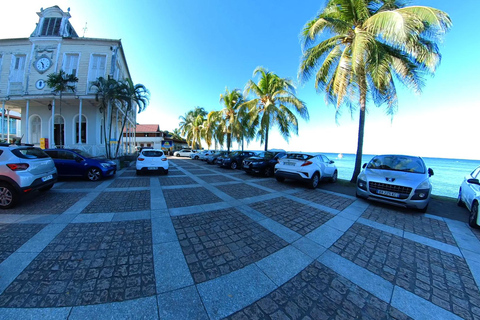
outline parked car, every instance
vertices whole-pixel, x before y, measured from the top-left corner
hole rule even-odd
[[[194,160],[201,160],[206,156],[204,155],[209,154],[212,152],[208,150],[197,150],[195,151],[190,156],[190,158]]]
[[[457,203],[459,206],[466,207],[470,212],[469,225],[474,228],[479,228],[480,226],[479,214],[480,192],[480,165],[471,173],[465,176],[464,180],[461,185],[459,191]]]
[[[332,182],[337,182],[338,171],[333,161],[324,155],[316,153],[304,153],[300,152],[298,153],[288,153],[286,157],[282,158],[275,166],[275,172],[274,174],[277,181],[282,182],[287,178],[306,182],[310,188],[314,189],[319,186],[320,181],[328,179]]]
[[[193,153],[192,149],[186,148],[174,152],[174,156],[179,157],[191,157],[189,156]]]
[[[221,157],[217,159],[217,164],[221,167],[227,167],[233,169],[240,169],[242,165],[243,160],[247,157],[250,157],[255,155],[255,153],[250,151],[235,151]]]
[[[252,173],[261,174],[268,177],[273,176],[275,166],[278,162],[278,160],[284,158],[287,154],[285,150],[272,149],[268,151],[260,152],[256,155],[252,157],[244,158],[242,168],[247,173]]]
[[[0,209],[6,209],[14,207],[22,196],[35,190],[44,191],[50,190],[57,180],[57,171],[53,161],[43,150],[32,145],[18,145],[0,144]]]
[[[103,178],[115,175],[117,168],[116,163],[103,157],[95,157],[79,149],[62,149],[59,148],[55,149],[46,149],[44,150],[53,160],[57,169],[58,175],[60,177],[84,177],[91,181],[96,181]]]
[[[206,157],[206,160],[207,164],[214,164],[216,163],[218,158],[227,155],[227,152],[225,151],[218,151],[220,152],[216,152]]]
[[[164,174],[168,174],[168,160],[163,151],[158,149],[152,149],[150,150],[143,150],[138,156],[136,164],[137,174],[138,175],[149,172],[163,172]]]
[[[204,161],[206,161],[207,157],[216,152],[212,150],[205,150],[205,151],[200,153],[198,159]]]
[[[377,155],[371,159],[369,163],[363,165],[363,169],[357,179],[356,195],[358,197],[420,210],[426,212],[430,199],[432,188],[429,178],[434,174],[432,169],[427,169],[425,164],[422,158],[414,156],[402,155]]]

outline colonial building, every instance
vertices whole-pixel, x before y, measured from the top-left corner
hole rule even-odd
[[[113,106],[107,110],[101,111],[100,104],[95,98],[95,88],[90,85],[100,77],[120,80],[131,78],[121,41],[117,40],[79,37],[69,21],[70,13],[62,11],[57,5],[38,12],[39,20],[30,37],[15,39],[0,39],[0,88],[1,118],[0,127],[1,139],[5,142],[7,134],[4,117],[12,110],[21,114],[22,142],[38,145],[47,140],[50,147],[80,148],[94,155],[105,154],[106,145],[115,146],[122,129],[121,122],[124,116],[124,107]],[[74,74],[79,80],[74,84],[76,88],[74,92],[62,92],[62,99],[47,86],[47,74],[58,73],[61,69],[67,74]],[[127,115],[126,135],[122,135],[121,153],[133,153],[137,106]],[[112,114],[111,136],[116,138],[106,142],[103,125],[110,127],[110,122],[103,119],[109,119]]]
[[[157,124],[137,124],[135,132],[135,137],[136,145],[137,149],[141,147],[152,147],[159,150],[162,146],[162,141],[164,140],[162,131],[160,131],[160,126]]]

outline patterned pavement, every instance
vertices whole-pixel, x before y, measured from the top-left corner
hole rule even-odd
[[[0,212],[0,319],[119,319],[464,319],[480,319],[480,232],[470,229],[465,223],[429,214],[423,214],[379,205],[323,189],[310,190],[298,183],[280,183],[270,178],[262,178],[188,159],[171,158],[169,175],[136,176],[133,167],[120,170],[115,177],[97,182],[74,180],[58,182],[51,191],[27,197],[17,208]]]

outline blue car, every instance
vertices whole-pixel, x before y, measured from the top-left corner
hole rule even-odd
[[[115,174],[117,169],[115,162],[102,158],[97,158],[79,149],[47,149],[43,150],[53,159],[59,177],[84,177],[91,181],[95,181]]]

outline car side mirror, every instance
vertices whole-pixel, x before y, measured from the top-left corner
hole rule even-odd
[[[75,161],[80,163],[81,162],[85,159],[82,158],[77,156],[76,158],[75,156]]]
[[[433,176],[434,175],[434,171],[430,168],[428,170],[428,174],[429,176]]]
[[[480,183],[479,179],[468,179],[467,182],[471,184],[473,184],[480,185]]]
[[[362,167],[364,170],[366,168],[367,164],[368,163],[364,163]]]
[[[330,160],[329,164],[331,164],[336,163],[332,160]]]

